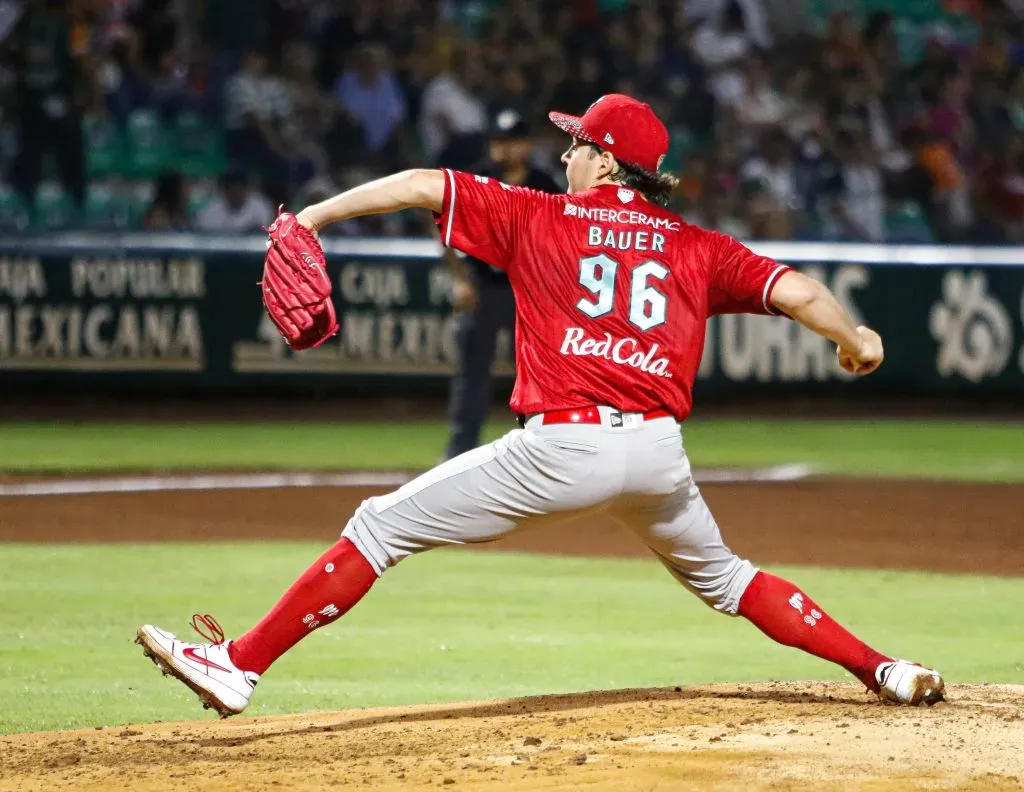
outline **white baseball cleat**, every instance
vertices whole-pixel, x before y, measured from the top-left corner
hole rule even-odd
[[[224,718],[241,713],[247,706],[259,678],[258,674],[240,669],[231,661],[228,652],[229,643],[189,643],[181,641],[174,635],[151,625],[144,625],[137,630],[136,642],[142,646],[144,652],[164,673],[172,675],[195,692],[206,708],[213,708]]]
[[[880,689],[880,697],[889,702],[918,706],[922,704],[932,705],[944,699],[944,682],[940,674],[936,671],[905,660],[897,659],[879,664],[875,671],[875,679]]]

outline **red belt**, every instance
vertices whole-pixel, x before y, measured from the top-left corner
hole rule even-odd
[[[542,425],[565,423],[582,424],[598,424],[602,422],[598,408],[594,406],[550,411],[542,414]],[[644,421],[667,417],[671,417],[671,413],[667,409],[659,408],[643,413]]]

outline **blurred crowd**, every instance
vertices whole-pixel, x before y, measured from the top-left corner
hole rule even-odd
[[[548,108],[580,113],[603,92],[625,92],[650,102],[671,130],[672,148],[665,165],[682,176],[674,206],[687,220],[743,238],[913,242],[1024,243],[1024,1],[863,0],[842,3],[807,0],[205,0],[0,0],[0,223],[9,227],[74,225],[248,231],[267,223],[277,202],[300,206],[370,178],[408,166],[477,167],[486,155],[486,134],[496,113],[513,108],[531,124],[534,164],[561,178],[558,158],[568,141],[545,121]],[[412,213],[343,224],[337,234],[429,235],[429,218]]]

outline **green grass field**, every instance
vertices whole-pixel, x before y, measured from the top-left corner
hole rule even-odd
[[[0,426],[0,472],[62,472],[129,469],[224,468],[425,469],[437,463],[445,442],[445,426],[437,421],[344,424],[230,423],[199,424],[11,423]],[[952,478],[977,481],[1024,481],[1024,424],[910,421],[696,421],[685,424],[685,441],[694,466],[742,466],[805,463],[822,473],[889,476]],[[488,425],[488,440],[512,428],[511,421]]]
[[[279,662],[261,682],[251,715],[406,703],[450,701],[553,692],[774,679],[843,679],[846,675],[831,665],[771,643],[745,622],[714,613],[673,582],[655,561],[580,559],[443,551],[412,559],[387,574],[364,602],[338,623],[316,633]],[[162,677],[132,642],[137,625],[150,621],[186,636],[192,611],[213,612],[233,635],[248,627],[322,548],[307,544],[248,543],[244,544],[56,547],[5,545],[0,557],[0,733],[212,717],[183,686]],[[801,585],[833,614],[881,650],[934,663],[953,682],[1024,682],[1024,623],[1019,617],[1024,579],[805,569],[775,569]]]
[[[539,557],[443,550],[413,559],[388,573],[369,598],[339,623],[315,634],[282,660],[261,685],[251,713],[262,714],[616,688],[774,679],[842,679],[846,674],[823,662],[773,644],[745,622],[715,614],[684,591],[653,561]],[[137,625],[149,621],[184,635],[192,612],[213,612],[233,635],[249,627],[319,551],[319,545],[257,543],[204,545],[0,546],[0,733],[205,717],[191,692],[160,676],[132,642]],[[191,468],[416,469],[435,465],[446,438],[443,423],[425,422],[376,424],[198,424],[10,423],[0,426],[0,472],[31,473]],[[1017,611],[1024,600],[1024,579],[802,568],[781,570],[878,649],[935,664],[952,682],[1024,682],[1024,622]],[[807,463],[819,472],[1024,482],[1024,425],[950,422],[697,421],[685,428],[686,444],[696,467]],[[509,430],[511,422],[489,425],[489,438]]]

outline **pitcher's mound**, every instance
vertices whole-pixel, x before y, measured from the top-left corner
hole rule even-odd
[[[948,702],[917,710],[883,705],[854,685],[808,682],[614,691],[481,702],[109,728],[101,730],[21,735],[0,739],[0,789],[230,790],[423,789],[542,790],[801,789],[1015,789],[1024,786],[1024,686],[950,686]]]

